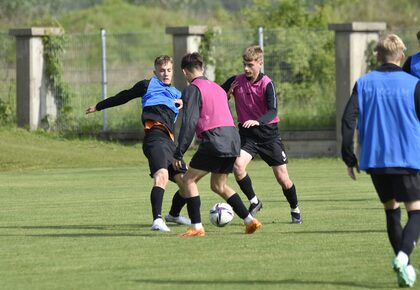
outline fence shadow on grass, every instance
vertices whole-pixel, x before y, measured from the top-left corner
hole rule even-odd
[[[150,231],[148,233],[144,233],[144,229],[150,230],[150,224],[111,224],[109,225],[68,225],[42,226],[0,226],[0,236],[14,236],[37,237],[61,237],[65,238],[92,237],[138,237],[171,236],[169,235],[161,235],[163,234]],[[76,230],[113,231],[111,232],[102,232],[70,233],[72,232],[64,233],[59,233],[63,230]],[[22,230],[33,230],[29,233],[1,233],[1,229]],[[33,233],[39,230],[51,230],[56,231],[53,233]],[[180,226],[182,225],[172,225],[172,227]],[[138,231],[140,232],[133,232]]]
[[[218,279],[216,280],[197,280],[199,279],[185,280],[180,279],[174,280],[167,280],[159,278],[160,279],[137,279],[133,281],[141,284],[150,284],[161,285],[170,284],[179,286],[182,285],[186,285],[190,286],[192,285],[203,286],[207,285],[211,286],[218,285],[231,285],[244,286],[244,287],[253,285],[261,287],[259,288],[264,288],[264,284],[266,286],[275,285],[284,286],[288,284],[291,285],[311,285],[318,288],[318,289],[322,289],[322,286],[343,286],[366,289],[392,289],[396,288],[390,285],[370,283],[366,283],[346,281],[317,281],[305,280],[289,279],[267,280],[262,279],[260,280],[231,280],[233,279],[225,280]]]

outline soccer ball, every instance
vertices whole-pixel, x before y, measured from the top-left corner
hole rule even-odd
[[[229,204],[225,203],[216,203],[210,210],[209,218],[212,224],[218,227],[223,227],[229,224],[232,220],[234,216],[234,212],[232,208]]]

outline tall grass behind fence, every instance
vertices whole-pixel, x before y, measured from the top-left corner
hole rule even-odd
[[[280,125],[281,129],[296,130],[327,129],[335,129],[335,104],[334,55],[333,50],[334,36],[332,32],[325,30],[291,29],[264,29],[264,71],[273,81],[275,85],[279,104]],[[241,31],[222,31],[221,35],[216,35],[215,44],[217,82],[221,83],[229,77],[243,72],[242,55],[244,48],[258,44],[257,30],[243,30]]]
[[[287,130],[335,129],[335,85],[334,36],[333,32],[326,30],[292,29],[264,29],[265,72],[275,83],[279,103],[280,129]],[[64,81],[68,84],[70,93],[70,123],[60,129],[81,132],[98,132],[102,130],[102,113],[85,115],[85,109],[101,100],[102,96],[101,80],[101,54],[100,31],[96,34],[67,34],[64,55]],[[151,77],[153,68],[153,60],[157,55],[166,54],[172,55],[172,37],[161,31],[148,31],[125,34],[106,34],[107,70],[107,97],[113,96],[121,90],[131,88],[137,81]],[[243,71],[241,56],[244,48],[258,43],[257,29],[229,30],[222,30],[220,34],[216,34],[213,40],[216,66],[216,81],[221,84],[228,78]],[[0,123],[14,122],[16,111],[16,48],[15,39],[6,32],[0,32]],[[119,107],[107,109],[109,130],[141,129],[140,117],[141,111],[138,99]],[[419,50],[419,46],[416,37],[417,27],[385,31],[383,34],[392,32],[400,35],[407,47],[407,56]]]
[[[15,54],[16,46],[14,37],[10,36],[5,32],[0,32],[0,124],[14,122],[16,118],[16,70],[15,66],[16,62],[16,58]]]
[[[71,94],[71,118],[73,122],[72,130],[84,132],[89,131],[102,131],[102,113],[85,115],[85,110],[88,106],[93,105],[102,100],[101,48],[100,33],[96,34],[82,34],[68,35],[64,60],[64,77],[69,86]],[[106,34],[107,88],[107,96],[110,97],[122,90],[129,89],[140,80],[148,78],[152,75],[154,58],[160,54],[171,54],[172,49],[170,37],[164,34],[158,37],[152,30],[138,33],[122,34]],[[135,129],[141,128],[140,115],[141,111],[139,103],[141,99],[136,99],[124,105],[107,110],[108,130]]]

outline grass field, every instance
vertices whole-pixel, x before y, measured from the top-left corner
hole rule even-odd
[[[237,216],[227,228],[215,228],[208,220],[208,210],[219,198],[209,190],[209,179],[205,178],[199,184],[202,197],[202,218],[208,235],[196,238],[179,238],[176,234],[185,231],[185,226],[171,226],[171,233],[150,232],[151,216],[149,197],[151,184],[147,164],[139,146],[131,147],[94,141],[64,140],[39,134],[30,134],[21,130],[0,130],[0,289],[396,289],[396,278],[390,267],[393,254],[387,240],[384,214],[367,175],[361,174],[355,183],[346,176],[344,166],[340,160],[332,158],[308,159],[290,159],[289,170],[298,190],[304,221],[303,225],[291,225],[287,205],[269,169],[263,162],[257,160],[248,168],[256,189],[265,205],[258,216],[263,224],[262,230],[252,235],[243,234],[244,227]],[[164,200],[164,212],[169,210],[171,194],[177,189],[171,183]],[[414,265],[420,265],[420,256],[415,252],[412,258]],[[232,187],[238,188],[230,177]]]

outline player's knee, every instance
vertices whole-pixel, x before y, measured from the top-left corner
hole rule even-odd
[[[222,184],[216,183],[211,183],[211,190],[216,193],[221,194],[223,194],[224,190],[224,186]]]
[[[291,178],[281,176],[277,178],[278,182],[281,186],[282,188],[286,190],[289,189],[293,186],[293,182],[289,179]]]
[[[246,173],[246,167],[244,166],[245,165],[238,162],[235,162],[234,167],[234,174],[237,179],[242,177],[243,178]]]
[[[160,187],[165,188],[169,180],[169,175],[167,171],[168,170],[158,170],[154,175],[154,180],[155,186],[159,186]]]

